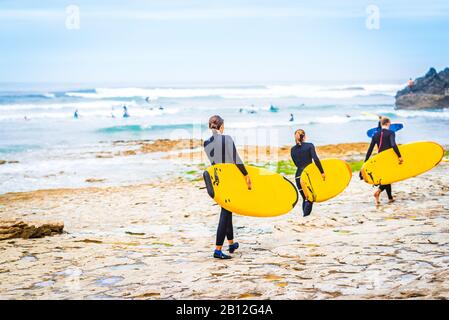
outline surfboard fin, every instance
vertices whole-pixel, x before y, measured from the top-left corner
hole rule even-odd
[[[210,197],[213,198],[214,198],[215,194],[212,181],[211,180],[210,174],[206,171],[203,172],[203,177],[206,187],[207,192]]]

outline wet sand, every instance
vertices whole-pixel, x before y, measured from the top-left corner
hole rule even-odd
[[[219,208],[207,195],[202,182],[196,178],[175,178],[169,181],[155,180],[148,184],[128,186],[46,190],[0,195],[0,215],[5,219],[42,220],[62,220],[65,225],[65,234],[37,239],[13,239],[0,242],[0,299],[224,299],[354,299],[449,298],[449,164],[443,163],[426,174],[392,185],[398,201],[387,205],[385,193],[380,207],[374,206],[372,187],[360,181],[355,173],[350,185],[341,195],[327,202],[315,205],[312,217],[302,218],[299,206],[285,216],[263,219],[234,215],[234,230],[241,247],[230,261],[212,260],[215,231],[218,220]],[[333,146],[329,152],[346,147]],[[357,152],[345,149],[339,153]]]

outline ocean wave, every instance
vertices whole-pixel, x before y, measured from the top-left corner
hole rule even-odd
[[[369,116],[359,115],[361,116],[351,116],[333,115],[331,116],[316,117],[312,117],[302,118],[297,120],[291,121],[286,120],[268,121],[252,121],[234,122],[226,124],[226,128],[237,129],[257,128],[262,127],[275,127],[292,126],[303,125],[326,124],[339,124],[346,123],[354,121],[373,121]]]
[[[389,109],[382,109],[377,112],[384,116],[390,117],[409,118],[423,118],[432,119],[449,120],[449,109],[442,109],[436,110],[438,109],[428,110],[419,110]]]
[[[41,148],[41,146],[33,144],[23,144],[21,145],[10,145],[0,146],[0,154],[5,154],[18,153],[26,151],[33,150]]]
[[[5,111],[11,111],[18,110],[16,111],[25,110],[30,110],[34,111],[45,110],[72,109],[84,109],[88,110],[99,109],[111,109],[111,107],[118,107],[123,104],[119,101],[113,102],[105,101],[87,101],[73,102],[55,101],[57,102],[45,103],[13,103],[0,106],[0,112]],[[130,104],[134,104],[133,100]]]
[[[1,93],[0,94],[0,105],[5,104],[16,102],[25,101],[30,101],[45,100],[54,99],[56,94],[52,93],[7,93],[3,92]]]
[[[122,106],[126,104],[116,101],[85,101],[77,103],[59,103],[33,104],[29,103],[25,104],[12,104],[0,106],[0,120],[16,120],[23,119],[25,116],[29,119],[63,119],[73,117],[74,110],[78,110],[80,117],[93,118],[110,118],[113,116],[117,118],[121,118],[123,114]],[[137,118],[150,117],[158,117],[166,115],[172,115],[179,112],[179,108],[168,107],[161,109],[154,107],[141,106],[134,101],[126,103],[130,115]]]
[[[67,92],[66,96],[91,99],[131,98],[135,97],[148,98],[151,100],[156,100],[160,98],[187,98],[210,97],[219,97],[227,99],[241,99],[297,97],[298,98],[349,98],[359,96],[384,95],[389,96],[393,96],[404,86],[395,84],[383,84],[369,85],[339,86],[324,86],[302,85],[274,85],[255,87],[242,87],[204,88],[200,87],[194,88],[110,88],[97,88],[92,91],[82,91]]]
[[[102,128],[98,129],[97,132],[111,134],[115,133],[128,132],[133,133],[131,132],[139,133],[137,132],[156,131],[168,130],[185,129],[191,129],[200,125],[197,124],[177,124],[155,125],[147,125],[131,124],[129,125],[119,125]],[[206,126],[202,125],[203,129]]]

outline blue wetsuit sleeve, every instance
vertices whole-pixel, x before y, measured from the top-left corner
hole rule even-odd
[[[312,145],[311,148],[311,155],[321,174],[325,173],[324,172],[323,168],[319,159],[316,153],[316,151],[314,145]]]
[[[369,159],[373,151],[374,147],[376,143],[375,140],[375,136],[373,136],[365,158],[365,162]]]
[[[396,143],[395,138],[395,134],[393,131],[390,136],[390,143],[395,152],[400,159],[401,155],[401,154]]]

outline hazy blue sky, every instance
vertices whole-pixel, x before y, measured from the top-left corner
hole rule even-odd
[[[123,1],[0,1],[0,82],[38,82],[144,84],[197,82],[204,83],[261,83],[287,81],[391,82],[422,75],[431,65],[439,69],[449,66],[449,0],[435,1],[315,1],[181,0],[126,1],[127,5],[120,5]],[[71,30],[66,28],[67,13],[66,6],[76,4],[80,11],[80,29]],[[379,8],[380,20],[379,30],[366,27],[368,5],[375,5]]]

